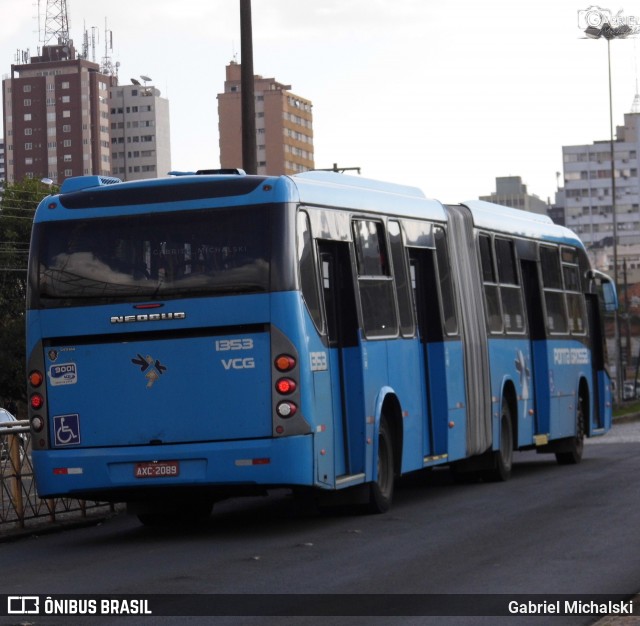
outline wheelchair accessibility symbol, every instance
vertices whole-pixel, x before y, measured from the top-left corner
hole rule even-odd
[[[77,414],[68,414],[70,415],[54,416],[55,444],[57,446],[62,446],[80,444],[79,415]]]

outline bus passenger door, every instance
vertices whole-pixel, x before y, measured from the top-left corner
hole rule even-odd
[[[318,244],[324,305],[327,323],[327,331],[329,347],[329,365],[331,376],[332,403],[334,420],[335,475],[339,477],[362,471],[362,467],[355,467],[353,446],[356,445],[356,433],[350,432],[348,416],[355,422],[362,422],[362,438],[364,438],[364,415],[362,377],[362,359],[359,344],[356,300],[352,276],[349,243],[319,240]]]
[[[549,393],[548,389],[549,378],[546,374],[548,362],[546,335],[544,319],[543,297],[538,272],[538,263],[533,260],[520,259],[524,299],[526,309],[531,347],[531,359],[529,387],[529,409],[534,410],[533,428],[531,433],[520,432],[528,420],[521,420],[518,432],[520,446],[532,442],[535,435],[548,434],[548,417],[550,410],[550,406],[544,406],[541,399],[546,399],[548,404]]]
[[[438,370],[444,371],[444,355],[442,349],[438,350],[438,345],[428,341],[429,329],[439,322],[437,311],[438,307],[427,307],[428,293],[438,293],[435,289],[435,269],[433,259],[433,250],[410,248],[410,271],[420,342],[423,352],[423,364],[424,386],[429,417],[427,426],[424,430],[423,453],[425,457],[435,455],[437,449],[441,454],[447,451],[446,435],[447,403],[446,386],[437,393],[430,393],[434,386],[434,376]]]
[[[465,386],[462,348],[455,318],[455,307],[452,300],[443,308],[443,291],[449,291],[447,275],[439,276],[435,250],[424,248],[409,248],[411,276],[420,340],[424,353],[424,374],[430,426],[424,430],[424,458],[447,455],[451,458],[462,458],[465,454],[464,442],[465,436],[463,427],[458,437],[456,428],[450,428],[451,423],[462,426],[464,422]],[[450,292],[445,297],[453,297]],[[447,317],[446,324],[442,318]],[[446,260],[443,256],[443,265]]]

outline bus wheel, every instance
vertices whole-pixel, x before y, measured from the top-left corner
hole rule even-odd
[[[383,416],[381,420],[378,441],[377,474],[377,479],[370,484],[370,491],[368,507],[368,511],[372,513],[383,513],[389,510],[392,502],[394,487],[394,461],[393,444],[390,430],[386,418]]]
[[[513,441],[511,415],[509,404],[504,397],[502,403],[500,430],[500,438],[499,449],[493,452],[493,467],[485,472],[483,477],[487,480],[498,482],[503,482],[509,480],[511,476],[513,455]]]
[[[585,408],[585,401],[581,394],[578,398],[578,406],[576,416],[576,436],[570,439],[569,444],[566,450],[555,454],[558,464],[563,465],[579,464],[582,459],[584,448],[584,444],[585,428],[584,424]]]

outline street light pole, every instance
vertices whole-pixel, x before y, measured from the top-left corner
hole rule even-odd
[[[613,239],[614,285],[619,292],[618,267],[618,242],[617,213],[615,171],[614,130],[612,96],[611,46],[611,38],[607,37],[608,80],[609,94],[610,124],[610,145],[611,179],[612,222],[613,234]],[[620,321],[618,309],[614,311],[614,338],[616,349],[616,392],[615,396],[619,403],[623,398],[623,394],[624,378],[622,368],[622,349],[621,344]]]
[[[611,39],[607,37],[608,75],[609,98],[610,120],[610,150],[611,172],[612,215],[613,237],[614,273],[614,284],[618,289],[618,266],[617,243],[617,221],[616,198],[615,169],[614,134],[613,109],[612,104],[612,83],[611,60],[611,48],[610,43]]]
[[[618,240],[615,169],[614,130],[612,96],[611,48],[610,43],[612,39],[622,39],[631,34],[632,30],[627,24],[615,28],[606,22],[601,28],[589,27],[584,31],[588,38],[597,39],[604,37],[607,43],[608,81],[610,120],[610,151],[611,173],[611,196],[612,212],[614,284],[618,291]],[[616,353],[616,392],[615,396],[618,402],[622,399],[623,383],[622,360],[622,354],[620,336],[620,327],[618,309],[614,313],[614,337]]]

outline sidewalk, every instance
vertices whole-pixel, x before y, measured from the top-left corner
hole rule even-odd
[[[627,423],[636,421],[640,420],[640,412],[634,412],[622,415],[613,417],[613,422],[614,426],[619,423]]]
[[[24,528],[16,528],[2,529],[0,526],[0,543],[13,541],[33,536],[35,537],[56,532],[66,531],[100,524],[110,518],[120,514],[124,511],[124,506],[117,504],[114,511],[98,509],[81,516],[71,513],[58,515],[56,521],[52,522],[45,517],[36,518],[31,520]]]

